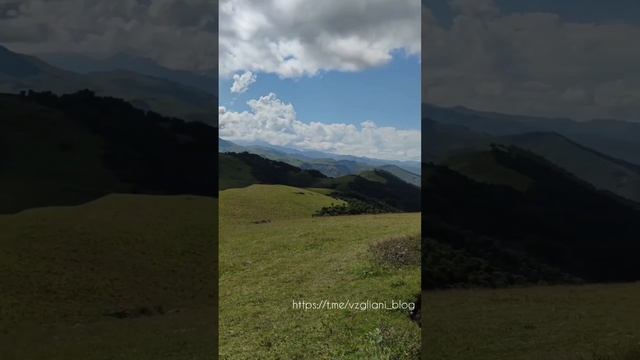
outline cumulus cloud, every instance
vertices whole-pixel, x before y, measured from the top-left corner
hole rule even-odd
[[[263,141],[273,145],[289,146],[301,149],[323,151],[331,153],[352,155],[383,159],[406,160],[420,160],[420,149],[421,135],[419,130],[402,130],[391,127],[381,127],[370,121],[363,122],[358,126],[350,124],[338,123],[304,122],[298,119],[293,105],[282,101],[275,94],[271,93],[265,96],[248,101],[249,111],[237,112],[230,111],[223,107],[219,107],[219,131],[222,138],[232,141],[241,141],[252,142]]]
[[[610,22],[573,22],[551,13],[505,13],[491,0],[449,0],[454,15],[450,24],[440,24],[428,8],[423,7],[425,68],[423,82],[423,95],[426,101],[446,106],[461,105],[483,110],[544,116],[564,116],[578,119],[607,118],[640,119],[640,72],[637,65],[640,61],[640,48],[634,45],[634,39],[640,38],[640,25],[636,23]]]
[[[233,75],[233,83],[230,89],[231,93],[243,93],[248,90],[251,84],[253,84],[256,80],[257,76],[250,71],[246,71],[241,74],[237,74]]]
[[[206,0],[155,0],[151,1],[133,0],[90,0],[2,0],[0,5],[0,42],[14,50],[31,54],[72,52],[95,56],[108,56],[121,52],[151,58],[170,68],[195,71],[209,71],[217,69],[217,2]]]
[[[220,75],[226,77],[241,71],[272,73],[287,78],[314,75],[323,70],[356,71],[384,64],[392,59],[394,51],[403,51],[408,54],[420,54],[420,3],[416,0],[333,0],[313,1],[291,0],[220,0]]]

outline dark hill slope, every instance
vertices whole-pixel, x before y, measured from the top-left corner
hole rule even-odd
[[[187,122],[140,110],[123,100],[95,96],[92,92],[83,91],[69,95],[57,96],[50,93],[32,93],[28,95],[0,95],[0,111],[3,115],[0,121],[0,182],[3,188],[0,213],[10,213],[33,207],[80,204],[112,192],[155,194],[187,194],[217,196],[216,128],[197,122]]]
[[[534,132],[553,132],[564,136],[574,141],[604,154],[636,164],[640,164],[640,122],[605,119],[598,119],[587,121],[576,121],[565,118],[552,118],[512,115],[490,112],[477,111],[461,107],[447,108],[425,104],[423,103],[422,115],[442,124],[461,126],[477,133],[495,136],[506,136]]]
[[[89,89],[102,96],[114,96],[124,99],[142,110],[151,110],[169,116],[175,116],[183,119],[206,122],[215,125],[217,111],[215,96],[197,88],[188,86],[159,77],[144,75],[135,72],[119,70],[96,72],[81,74],[63,70],[50,65],[36,57],[15,53],[0,45],[0,92],[17,94],[22,91],[30,90],[39,91],[51,91],[57,94],[73,93],[85,89]]]
[[[640,203],[640,166],[615,158],[573,141],[567,137],[553,132],[529,132],[515,135],[501,136],[493,136],[477,132],[460,125],[453,125],[442,123],[428,119],[424,119],[423,126],[425,136],[423,140],[423,151],[427,160],[437,163],[451,163],[465,158],[465,154],[482,151],[489,151],[491,144],[513,145],[533,152],[541,156],[600,189],[610,191],[618,195]],[[481,171],[483,165],[478,161],[472,161],[477,167],[476,171]]]
[[[637,266],[637,255],[640,250],[640,213],[635,204],[610,193],[596,190],[593,186],[581,180],[533,153],[513,147],[496,146],[480,157],[471,156],[469,162],[476,158],[482,159],[484,167],[491,165],[500,181],[490,181],[491,170],[486,170],[480,175],[469,174],[465,176],[444,166],[426,165],[423,192],[423,212],[426,216],[422,231],[432,239],[425,240],[425,257],[438,252],[442,255],[425,259],[425,287],[449,286],[456,284],[501,286],[507,284],[546,282],[554,283],[571,281],[576,278],[591,282],[630,281],[640,279],[640,270]],[[526,188],[504,181],[503,171],[508,171],[527,181]]]
[[[385,160],[351,157],[325,153],[302,151],[280,147],[255,145],[243,146],[234,143],[223,139],[219,139],[219,150],[221,153],[230,152],[237,152],[235,153],[247,152],[258,155],[267,159],[283,162],[307,170],[316,170],[329,177],[339,177],[349,175],[355,175],[367,171],[378,169],[389,172],[398,177],[404,181],[417,186],[421,186],[421,178],[419,174],[419,162],[417,168],[411,166],[412,162],[390,161],[385,162]],[[309,156],[310,153],[319,156]]]

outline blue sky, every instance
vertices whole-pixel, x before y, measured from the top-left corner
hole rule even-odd
[[[300,149],[392,160],[421,160],[421,129],[421,5],[419,0],[325,0],[313,3],[313,11],[309,10],[310,3],[302,1],[222,0],[220,5],[219,44],[219,126],[221,138],[242,143],[263,143]]]
[[[381,126],[391,126],[401,129],[420,129],[420,71],[421,65],[419,56],[395,52],[392,61],[384,65],[356,72],[329,71],[318,75],[291,79],[283,79],[274,74],[258,74],[256,82],[245,92],[240,94],[231,93],[232,79],[219,80],[219,103],[229,110],[238,111],[248,110],[247,101],[273,92],[282,100],[293,104],[300,120],[307,121],[337,122],[357,125],[364,121],[372,121]]]

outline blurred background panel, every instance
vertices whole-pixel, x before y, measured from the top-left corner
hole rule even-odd
[[[431,359],[602,359],[631,359],[640,356],[640,316],[634,304],[640,299],[640,271],[636,257],[640,248],[640,94],[640,52],[634,44],[640,29],[640,5],[632,1],[578,1],[422,0],[423,47],[423,235],[423,290],[426,309],[423,330],[423,357]]]
[[[45,0],[11,1],[0,1],[0,293],[0,346],[6,359],[212,359],[217,351],[217,89],[217,1],[117,1]]]

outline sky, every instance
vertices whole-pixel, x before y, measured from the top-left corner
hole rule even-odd
[[[219,115],[220,136],[228,140],[242,142],[261,142],[301,149],[396,160],[420,160],[420,101],[421,41],[420,4],[418,0],[364,0],[311,2],[300,0],[222,0],[220,4]]]
[[[636,45],[640,32],[640,2],[633,0],[600,1],[594,0],[423,0],[422,20],[423,26],[422,44],[424,60],[422,95],[425,102],[446,106],[465,106],[473,109],[525,115],[572,118],[578,120],[606,117],[640,122],[640,47]]]

